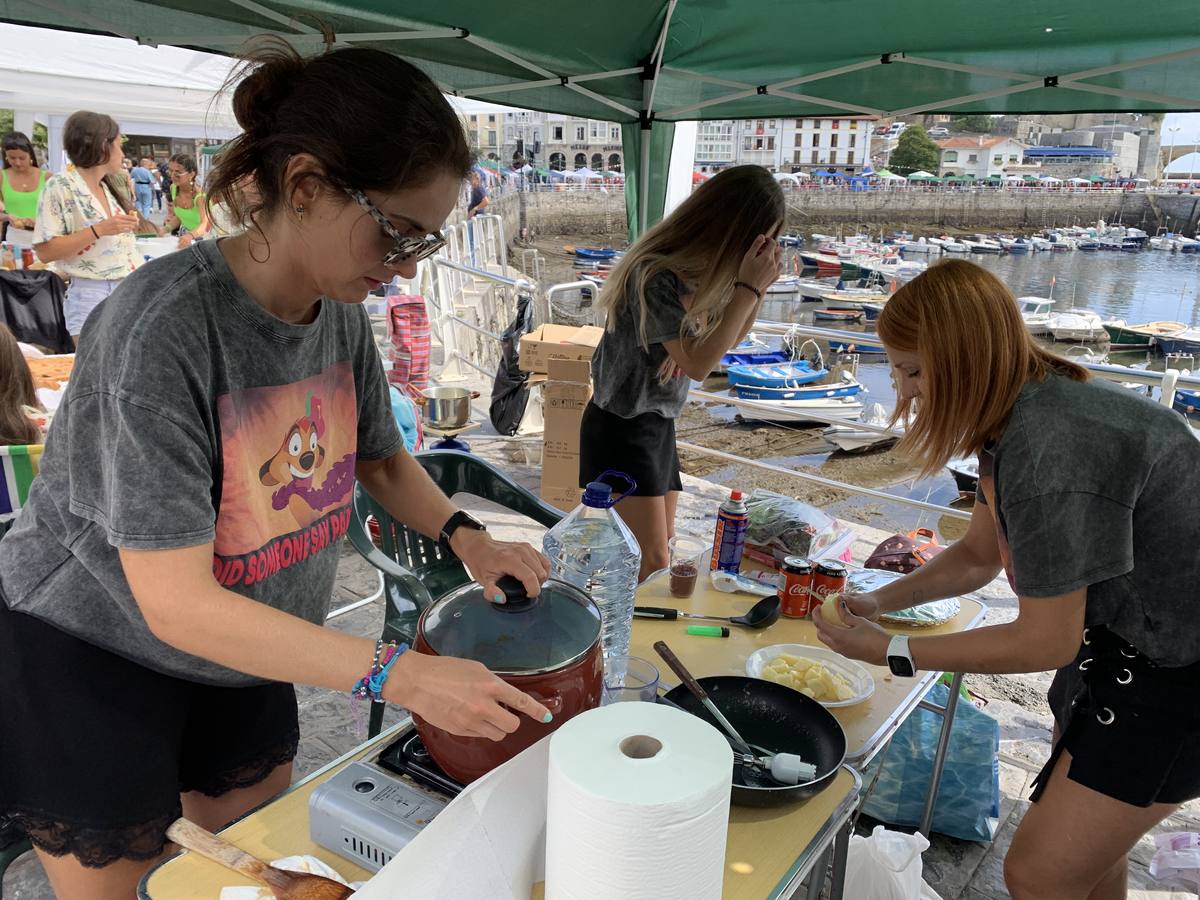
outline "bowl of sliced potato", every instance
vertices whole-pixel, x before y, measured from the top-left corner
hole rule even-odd
[[[875,689],[874,679],[865,667],[823,646],[795,644],[780,644],[759,649],[749,656],[746,665],[746,672],[749,676],[775,682],[794,689],[817,701],[827,708],[845,707],[859,703],[870,697]]]

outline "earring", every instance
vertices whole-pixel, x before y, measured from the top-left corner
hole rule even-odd
[[[294,210],[297,216],[302,219],[305,212],[305,208],[303,205],[299,205],[294,208]]]

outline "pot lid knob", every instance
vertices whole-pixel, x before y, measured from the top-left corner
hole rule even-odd
[[[495,608],[507,612],[520,612],[529,609],[534,603],[534,598],[530,597],[523,583],[515,577],[510,575],[504,575],[496,581],[497,588],[505,595],[505,604],[496,604]]]

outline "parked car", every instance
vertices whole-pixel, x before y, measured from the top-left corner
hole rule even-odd
[[[936,126],[928,129],[927,134],[932,137],[944,137],[949,136],[950,132],[948,128],[944,126]]]

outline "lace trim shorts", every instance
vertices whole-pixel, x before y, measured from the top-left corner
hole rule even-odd
[[[192,682],[161,674],[70,635],[30,615],[9,611],[0,597],[0,797],[0,819],[10,815],[40,849],[55,856],[71,853],[86,866],[100,867],[121,859],[150,860],[163,853],[165,828],[181,814],[180,792],[196,791],[214,797],[259,783],[279,765],[292,761],[298,746],[297,706],[293,685],[277,683],[246,687],[222,687]]]

